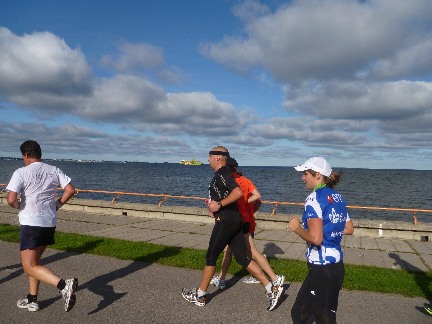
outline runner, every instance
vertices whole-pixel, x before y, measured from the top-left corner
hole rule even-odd
[[[342,287],[345,273],[341,245],[342,235],[351,235],[354,231],[353,223],[348,213],[345,200],[334,188],[340,180],[341,173],[334,173],[327,161],[321,157],[314,157],[294,169],[303,172],[302,179],[305,183],[307,189],[312,191],[306,199],[302,223],[294,216],[289,222],[288,228],[300,236],[307,244],[307,250],[306,254],[309,272],[300,289],[291,311],[293,323],[309,323],[309,317],[314,314],[316,322],[323,323],[336,323],[336,316],[339,292]]]
[[[261,195],[251,180],[246,177],[237,169],[238,165],[237,161],[233,158],[229,156],[227,164],[231,169],[233,177],[242,190],[244,196],[237,201],[237,206],[242,217],[243,226],[243,233],[245,238],[248,257],[256,262],[270,278],[274,285],[282,286],[284,282],[285,278],[283,275],[276,275],[265,256],[257,250],[253,240],[255,233],[256,224],[254,214],[259,209]],[[228,245],[224,251],[224,253],[220,275],[212,277],[211,284],[220,289],[225,289],[225,277],[229,269],[232,259],[232,252]],[[242,281],[246,283],[260,283],[252,276]]]
[[[71,310],[76,301],[75,293],[78,283],[76,278],[64,280],[60,278],[45,266],[40,265],[40,258],[48,245],[54,244],[54,237],[56,226],[56,211],[64,205],[75,193],[75,187],[70,183],[71,179],[56,167],[41,162],[42,151],[38,143],[29,139],[20,146],[23,159],[26,166],[18,169],[14,172],[6,190],[8,190],[7,201],[10,206],[19,210],[20,234],[20,252],[23,269],[29,279],[29,293],[26,298],[17,301],[17,306],[32,312],[38,311],[40,308],[37,298],[39,287],[41,281],[58,288],[64,300],[64,307],[65,311]],[[60,186],[64,188],[63,194],[56,201],[57,189]]]
[[[241,217],[238,211],[236,201],[243,196],[242,191],[233,178],[231,170],[226,165],[229,154],[228,150],[222,146],[217,146],[210,151],[208,160],[211,168],[216,172],[209,186],[209,197],[206,203],[211,216],[215,218],[215,224],[210,238],[209,245],[206,256],[206,265],[203,271],[201,283],[198,289],[194,288],[189,289],[183,288],[182,295],[186,300],[200,306],[205,306],[207,290],[211,280],[215,272],[217,259],[226,246],[229,245],[237,262],[259,280],[266,290],[268,301],[268,310],[272,310],[276,307],[278,300],[282,293],[283,287],[271,283],[256,262],[250,260],[246,252],[246,245],[242,231],[242,222]]]

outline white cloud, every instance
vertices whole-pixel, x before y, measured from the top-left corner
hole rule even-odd
[[[233,7],[233,14],[243,21],[245,22],[252,21],[261,16],[266,15],[270,13],[270,10],[268,6],[262,4],[257,1],[251,0],[247,0],[238,4]]]
[[[417,42],[411,46],[402,49],[396,52],[394,56],[387,57],[372,64],[365,75],[371,78],[386,79],[391,79],[399,77],[428,76],[432,68],[432,34],[429,34],[425,40]]]
[[[91,120],[98,120],[115,123],[121,123],[133,121],[138,122],[143,118],[149,118],[157,108],[158,102],[164,99],[165,94],[163,90],[144,79],[135,76],[122,75],[111,78],[97,80],[94,89],[93,96],[85,99],[81,104],[77,106],[76,112],[80,117]]]
[[[426,23],[432,15],[432,8],[427,1],[370,1],[364,2],[352,1],[332,1],[305,0],[279,7],[274,13],[263,13],[254,20],[248,19],[245,28],[245,35],[226,35],[221,42],[213,43],[204,43],[199,46],[202,54],[230,69],[239,71],[243,73],[260,66],[265,68],[280,82],[297,84],[309,79],[316,79],[320,80],[352,77],[369,66],[373,61],[392,58],[395,52],[403,51],[414,46],[413,41],[421,43],[430,36]]]
[[[284,106],[290,117],[267,120],[252,126],[246,130],[249,137],[257,141],[264,139],[276,142],[282,140],[291,141],[311,147],[344,148],[350,151],[366,148],[380,150],[421,147],[429,149],[424,138],[431,138],[432,82],[424,78],[431,75],[432,63],[431,19],[432,7],[427,1],[393,1],[377,0],[367,1],[306,0],[291,2],[280,6],[273,11],[255,1],[248,1],[236,7],[235,14],[245,23],[242,33],[225,35],[221,41],[202,43],[198,49],[203,55],[229,69],[244,74],[263,69],[285,88]],[[417,140],[417,145],[406,144]]]
[[[405,81],[400,81],[381,83],[368,83],[356,81],[330,81],[311,88],[307,86],[297,89],[287,89],[285,105],[286,109],[301,114],[311,115],[322,118],[357,119],[399,120],[412,116],[420,116],[426,111],[432,109],[432,83],[420,81],[415,82]]]
[[[113,69],[117,72],[122,74],[145,75],[153,78],[164,83],[178,83],[186,79],[187,77],[183,71],[176,66],[167,67],[165,61],[162,48],[146,43],[139,43],[135,44],[126,42],[121,42],[117,47],[119,52],[115,55],[109,54],[103,56],[101,60],[102,65]]]
[[[151,116],[153,124],[151,125],[151,129],[158,129],[164,133],[179,134],[183,133],[195,136],[227,136],[237,134],[238,129],[243,124],[239,118],[237,112],[231,104],[219,101],[210,93],[171,93],[166,95],[165,100],[160,103],[156,112]]]
[[[336,146],[342,146],[359,145],[365,142],[367,139],[363,132],[370,130],[371,126],[364,123],[344,120],[334,120],[328,119],[322,120],[318,120],[311,118],[275,118],[250,128],[249,132],[259,137],[275,140],[284,139],[284,140],[301,142],[313,146],[325,146],[329,147]]]
[[[208,92],[170,93],[141,76],[121,74],[110,77],[90,80],[89,70],[84,57],[79,50],[71,50],[64,41],[50,33],[36,33],[19,37],[3,27],[0,31],[1,49],[0,54],[0,94],[23,109],[30,109],[36,116],[45,118],[50,117],[55,113],[74,115],[84,120],[95,122],[121,125],[126,124],[135,129],[144,130],[151,130],[158,133],[185,134],[196,136],[232,135],[237,133],[237,129],[243,125],[234,106],[228,103],[220,101],[212,94]],[[113,64],[120,70],[126,71],[137,66],[157,68],[163,64],[162,50],[147,44],[134,45],[123,43],[122,54]],[[22,56],[14,56],[17,51]],[[86,89],[78,93],[77,89]],[[39,53],[32,57],[31,53]]]
[[[113,159],[120,160],[127,159],[132,160],[140,157],[141,161],[145,151],[145,158],[163,156],[171,156],[173,148],[178,148],[182,147],[185,151],[191,151],[190,147],[183,141],[162,136],[152,136],[130,135],[111,134],[86,127],[79,126],[75,124],[65,124],[58,126],[50,127],[41,123],[22,123],[8,124],[0,121],[0,137],[5,140],[2,150],[4,152],[9,152],[11,156],[19,156],[19,147],[24,140],[31,139],[36,140],[41,144],[43,152],[43,156],[54,158],[71,158],[78,159],[86,158],[102,160],[109,156]]]
[[[33,93],[31,92],[54,96],[60,96],[67,93],[73,93],[77,94],[84,93],[88,93],[90,89],[89,79],[90,75],[90,68],[86,62],[84,57],[79,49],[72,49],[61,39],[49,32],[35,32],[28,35],[18,36],[14,34],[6,28],[0,27],[0,93],[4,95],[13,95],[20,96],[22,92]]]
[[[186,134],[208,136],[212,134],[234,134],[240,122],[236,111],[232,105],[220,101],[210,93],[193,92],[189,93],[165,93],[162,89],[139,77],[125,75],[103,80],[95,87],[94,96],[85,102],[81,108],[77,110],[77,114],[82,117],[97,121],[102,121],[119,124],[126,123],[137,129],[150,129],[154,131],[165,133]]]
[[[129,73],[137,70],[156,69],[162,67],[164,63],[163,53],[161,48],[145,43],[132,44],[123,41],[118,47],[120,52],[118,56],[108,55],[103,56],[102,60],[102,64],[115,68],[118,71],[124,73]]]

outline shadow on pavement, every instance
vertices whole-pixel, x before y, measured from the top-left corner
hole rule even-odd
[[[59,261],[77,254],[79,253],[73,252],[63,251],[44,257],[43,255],[40,264],[45,266],[50,263]],[[18,269],[4,278],[0,279],[0,284],[16,278],[21,275],[24,274],[21,263],[16,264],[7,266],[0,268],[0,272],[1,270]],[[94,248],[104,240],[90,242],[84,245],[80,250],[84,253]],[[19,249],[17,249],[17,256],[19,259]]]
[[[102,299],[96,308],[87,314],[89,315],[96,313],[107,307],[127,294],[127,292],[123,292],[119,293],[114,291],[114,287],[110,282],[123,278],[137,271],[144,269],[151,264],[140,261],[134,261],[127,266],[96,277],[83,284],[78,286],[78,290],[88,289],[90,291],[102,297]],[[172,256],[178,253],[179,249],[168,247],[161,250],[147,255],[142,259],[151,260],[154,262],[162,258]]]
[[[432,314],[430,314],[430,313],[426,311],[425,307],[428,307],[430,310],[432,307],[432,305],[430,304],[426,304],[425,302],[424,307],[418,306],[414,307],[421,313],[429,316],[432,316]]]
[[[231,288],[239,282],[242,278],[242,276],[235,275],[225,281],[226,287],[225,289],[216,289],[214,292],[210,293],[207,294],[207,302],[209,302],[215,297],[227,290]]]
[[[283,254],[284,252],[277,244],[268,242],[264,246],[264,252],[263,252],[266,256],[268,258],[274,258],[276,254]]]
[[[400,258],[398,254],[393,253],[389,253],[389,257],[395,260],[396,263],[401,266],[401,268],[408,269],[410,270],[406,270],[411,274],[416,282],[418,287],[422,290],[428,300],[431,301],[432,299],[432,291],[430,287],[432,280],[429,275],[420,269],[406,261]],[[431,315],[425,311],[424,307],[415,307],[424,314]],[[425,306],[431,306],[426,304],[425,304]]]

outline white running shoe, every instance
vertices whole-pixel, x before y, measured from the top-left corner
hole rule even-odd
[[[213,276],[210,283],[220,290],[222,290],[226,288],[225,284],[225,280],[220,280],[218,276]]]
[[[275,285],[273,285],[271,294],[268,294],[269,304],[267,308],[270,311],[274,309],[277,305],[279,299],[282,294],[283,290],[283,286]]]
[[[70,311],[72,309],[76,302],[76,294],[75,294],[78,284],[78,279],[76,278],[71,278],[73,279],[69,279],[65,280],[66,284],[65,288],[64,289],[60,291],[64,300],[64,308],[66,312]]]
[[[252,276],[249,277],[243,280],[243,283],[250,284],[255,284],[260,283],[259,281]]]
[[[277,275],[277,277],[276,281],[273,282],[273,285],[283,286],[283,285],[285,281],[285,277],[282,275]]]
[[[200,297],[198,297],[198,291],[196,288],[186,289],[188,288],[183,288],[182,291],[182,295],[184,299],[199,306],[205,306],[206,302],[206,295],[204,295]]]
[[[17,305],[18,307],[23,309],[27,308],[29,310],[27,311],[34,312],[39,311],[40,307],[39,308],[39,304],[36,300],[36,302],[31,302],[29,303],[27,298],[25,298],[17,301]]]

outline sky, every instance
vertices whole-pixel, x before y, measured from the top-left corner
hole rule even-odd
[[[324,156],[332,166],[354,168],[431,170],[432,165],[432,7],[429,0],[305,0],[299,1],[173,0],[55,0],[1,0],[0,5],[0,156],[20,157],[19,146],[24,140],[33,139],[41,144],[44,158],[62,158],[117,161],[172,162],[193,158],[207,163],[209,149],[218,145],[224,145],[242,166],[291,166],[301,164],[311,156]]]

